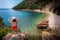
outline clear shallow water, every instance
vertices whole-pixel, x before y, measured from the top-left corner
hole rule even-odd
[[[10,9],[0,9],[0,16],[4,19],[4,23],[9,26],[10,25],[11,27],[10,21],[9,23],[8,18],[15,16],[15,17],[20,18],[20,20],[18,24],[18,26],[22,31],[26,31],[30,30],[33,31],[30,29],[36,30],[33,28],[35,28],[37,23],[41,20],[41,17],[42,19],[44,15],[41,13],[34,12],[28,11],[18,11]]]

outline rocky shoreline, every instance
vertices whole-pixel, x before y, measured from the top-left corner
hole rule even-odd
[[[21,32],[23,33],[18,33],[14,32],[16,33],[9,33],[2,38],[2,40],[28,40],[28,38],[26,34],[26,33]]]

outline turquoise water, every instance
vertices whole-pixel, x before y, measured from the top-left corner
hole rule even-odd
[[[22,10],[19,11],[11,9],[0,9],[0,16],[4,19],[4,23],[9,26],[11,26],[10,21],[9,23],[8,18],[15,16],[16,17],[20,19],[19,23],[18,21],[18,26],[22,31],[26,31],[30,29],[35,27],[37,23],[38,22],[39,22],[43,15],[44,14],[40,13],[29,11],[20,11]]]

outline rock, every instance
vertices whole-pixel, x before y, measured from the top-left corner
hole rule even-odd
[[[50,33],[46,31],[43,31],[42,34],[42,40],[50,40]]]
[[[47,32],[48,31],[43,31],[42,34],[42,40],[60,40],[60,36],[58,36],[53,33]]]
[[[3,37],[3,40],[28,40],[27,35],[24,33],[15,33],[11,34],[7,34],[7,35]]]
[[[9,34],[11,33],[8,34],[1,39],[3,40],[10,40],[10,39],[13,34]]]
[[[48,20],[44,21],[41,21],[38,25],[37,23],[37,28],[40,29],[44,29],[48,27]]]
[[[53,40],[60,40],[60,36],[52,35],[51,38]]]

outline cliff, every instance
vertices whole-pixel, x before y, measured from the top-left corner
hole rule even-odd
[[[46,12],[45,10],[52,11],[54,12],[52,13],[57,13],[55,14],[60,15],[60,0],[23,0],[23,1],[14,7],[12,8],[17,10],[24,9],[32,9],[30,10],[34,9],[38,9],[42,10],[42,9]]]
[[[52,2],[52,0],[25,0],[23,1],[14,7],[12,8],[15,9],[41,9],[45,7],[48,3]]]

